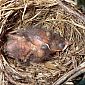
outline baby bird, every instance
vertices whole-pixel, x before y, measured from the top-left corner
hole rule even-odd
[[[31,29],[33,28],[26,30],[23,32],[21,33],[28,39],[26,40],[30,40],[33,44],[37,45],[37,47],[41,47],[45,49],[47,48],[52,52],[53,51],[54,52],[59,51],[63,51],[68,47],[69,43],[69,42],[59,35],[60,34],[54,33],[53,32],[43,29]]]
[[[41,62],[49,59],[50,56],[51,58],[51,54],[56,52],[59,51],[63,51],[67,48],[68,44],[68,43],[64,38],[57,34],[56,34],[44,29],[34,28],[28,28],[30,29],[21,30],[20,33],[16,34],[10,34],[6,37],[8,37],[8,39],[5,45],[4,46],[5,54],[6,52],[8,56],[14,58],[19,61],[26,62],[31,62],[29,61],[37,62]]]
[[[24,37],[22,38],[21,36],[15,35],[8,35],[7,38],[8,36],[8,40],[5,44],[4,47],[4,51],[7,55],[9,57],[16,59],[18,62],[19,60],[25,62],[28,58],[27,55],[30,54],[31,46],[32,45],[31,42],[27,42],[25,38]],[[30,48],[29,49],[29,47],[30,47]],[[23,60],[24,60],[25,61],[23,61]]]

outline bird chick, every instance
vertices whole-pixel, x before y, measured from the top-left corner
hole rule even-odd
[[[45,57],[46,59],[46,54],[47,56],[50,51],[47,46],[48,45],[44,45],[44,42],[40,40],[36,39],[38,38],[33,38],[36,40],[31,41],[24,38],[26,37],[15,34],[14,35],[10,34],[7,36],[8,39],[4,46],[4,51],[8,56],[9,57],[16,59],[17,62],[22,61],[21,64],[23,61],[23,64],[27,62],[27,61],[30,62],[28,61],[38,62],[42,61],[44,58]]]
[[[27,39],[26,40],[30,41],[34,46],[35,44],[35,51],[32,52],[34,52],[32,56],[29,58],[33,61],[38,61],[36,62],[40,61],[45,60],[49,57],[49,55],[51,52],[49,47],[50,37],[51,39],[50,32],[45,30],[45,29],[34,28],[30,28],[28,29],[27,29],[21,32],[22,36],[23,36]]]
[[[9,57],[16,59],[18,61],[23,61],[24,62],[28,59],[30,58],[27,56],[27,55],[31,53],[30,49],[31,51],[31,46],[32,46],[31,42],[27,42],[25,38],[17,35],[8,35],[7,38],[8,36],[8,40],[5,44],[4,47],[4,51],[8,56]]]
[[[34,28],[30,28],[28,29],[27,29],[21,32],[22,35],[28,40],[29,40],[35,45],[39,47],[41,47],[41,46],[49,43],[50,39],[51,35],[50,37],[50,32],[48,30],[48,32],[44,29]]]
[[[28,29],[23,32],[22,31],[23,36],[24,36],[34,44],[38,46],[39,47],[44,48],[42,47],[46,48],[50,49],[49,50],[54,52],[59,51],[64,51],[67,47],[69,44],[69,42],[59,35],[60,34],[54,33],[52,32],[47,30],[47,31],[44,29],[36,29],[30,28],[32,29]]]
[[[12,34],[8,35],[8,40],[4,46],[5,52],[9,55],[7,56],[12,57],[18,60],[21,60],[23,62],[27,62],[27,60],[35,62],[38,62],[49,59],[49,57],[50,57],[52,53],[54,53],[58,51],[62,51],[66,49],[68,45],[67,41],[65,41],[65,39],[59,35],[51,32],[49,31],[47,31],[44,29],[30,28],[32,29],[27,29],[23,31],[21,31],[21,35],[19,34],[14,34],[14,35]]]
[[[64,51],[71,43],[66,40],[58,34],[54,33],[52,35],[52,40],[51,38],[52,42],[50,42],[50,47],[52,52],[55,52]]]

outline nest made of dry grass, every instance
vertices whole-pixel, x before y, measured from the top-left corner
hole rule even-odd
[[[34,26],[42,25],[42,27],[48,29],[48,30],[52,30],[56,32],[59,32],[61,36],[62,36],[69,41],[72,42],[72,45],[68,47],[65,52],[55,56],[53,59],[44,63],[40,63],[40,64],[33,63],[29,66],[24,69],[22,68],[17,67],[13,64],[7,62],[2,53],[0,51],[0,85],[42,85],[57,85],[66,84],[67,81],[72,81],[73,77],[75,79],[77,76],[85,72],[85,68],[84,64],[85,58],[85,17],[83,13],[74,6],[76,5],[72,2],[67,2],[67,0],[25,0],[1,0],[0,3],[0,50],[5,42],[5,38],[4,37],[6,34],[15,32],[20,29],[26,28],[33,25]]]

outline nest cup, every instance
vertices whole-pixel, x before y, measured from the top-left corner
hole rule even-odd
[[[37,1],[39,0],[29,1],[23,1],[19,0],[7,1],[3,0],[5,1],[0,1],[1,8],[2,8],[1,12],[0,21],[0,37],[2,44],[6,43],[7,40],[5,40],[8,34],[16,34],[17,31],[28,27],[34,26],[34,27],[39,25],[39,23],[41,27],[54,32],[57,32],[63,37],[67,40],[72,42],[73,44],[69,47],[66,50],[66,52],[55,54],[55,56],[50,60],[44,63],[40,63],[36,64],[37,63],[31,63],[30,66],[24,67],[17,67],[11,59],[7,60],[1,51],[0,54],[1,58],[0,63],[1,67],[1,71],[0,75],[3,80],[4,81],[0,80],[0,83],[8,84],[9,85],[13,84],[18,85],[36,85],[40,84],[45,85],[53,85],[51,84],[58,85],[63,84],[67,81],[66,78],[63,82],[62,78],[61,81],[57,79],[61,78],[65,75],[64,74],[68,73],[76,68],[78,68],[81,70],[76,71],[82,72],[81,71],[82,68],[79,68],[79,67],[84,61],[85,47],[84,43],[85,43],[84,37],[85,39],[85,18],[84,14],[75,7],[72,2],[68,2],[63,0],[62,1],[56,0],[48,0],[48,2],[45,0]],[[68,77],[70,75],[66,74],[69,75],[65,77],[69,80],[70,79],[71,79],[71,83],[73,83],[72,76]],[[76,76],[73,76],[74,80],[75,80]],[[1,48],[4,46],[2,45],[0,47]],[[3,73],[4,77],[2,75]],[[79,73],[78,75],[80,75]],[[10,63],[11,62],[13,63]]]

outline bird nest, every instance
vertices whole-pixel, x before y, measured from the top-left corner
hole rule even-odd
[[[21,66],[22,67],[17,66],[15,62],[12,59],[8,58],[7,57],[7,60],[1,50],[0,52],[0,85],[59,85],[63,84],[66,85],[70,85],[70,83],[73,85],[73,81],[77,79],[75,78],[84,73],[85,73],[85,49],[85,17],[83,13],[79,10],[78,9],[73,2],[66,0],[39,0],[1,0],[0,3],[0,51],[6,41],[6,35],[12,33],[16,32],[18,30],[29,27],[30,26],[35,26],[42,25],[42,27],[55,32],[59,32],[59,34],[67,40],[72,43],[66,50],[65,52],[56,53],[56,55],[51,59],[50,60],[43,63],[32,63],[28,66],[25,67]]]

